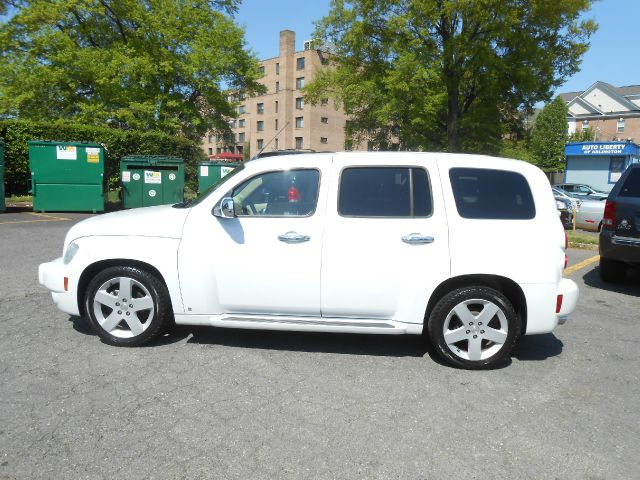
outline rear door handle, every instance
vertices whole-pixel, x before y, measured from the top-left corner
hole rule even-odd
[[[278,235],[278,240],[287,243],[292,244],[296,244],[306,242],[310,240],[310,236],[306,235],[299,234],[296,232],[290,231],[284,234]]]
[[[402,242],[409,244],[429,244],[434,242],[434,237],[430,236],[425,236],[418,233],[412,233],[402,237]]]

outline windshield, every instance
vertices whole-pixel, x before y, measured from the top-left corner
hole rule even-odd
[[[202,201],[207,197],[220,186],[226,182],[245,168],[243,164],[236,167],[229,173],[215,182],[208,188],[204,191],[199,194],[195,199],[174,205],[174,207],[179,208],[184,208],[193,206],[198,204]]]

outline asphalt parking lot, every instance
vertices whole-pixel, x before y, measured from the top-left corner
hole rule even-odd
[[[269,332],[180,327],[175,334],[144,348],[120,349],[103,345],[82,320],[56,310],[47,291],[37,284],[37,264],[60,256],[66,230],[86,214],[0,213],[0,382],[0,479],[63,478],[109,479],[114,478],[263,478],[464,479],[487,478],[547,479],[634,479],[640,472],[639,354],[640,328],[640,275],[636,271],[621,285],[605,285],[599,280],[594,251],[570,250],[570,276],[579,284],[581,295],[576,313],[553,334],[527,337],[520,340],[509,366],[479,373],[445,367],[418,338]]]

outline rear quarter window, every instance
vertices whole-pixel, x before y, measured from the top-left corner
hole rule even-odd
[[[632,168],[630,171],[623,184],[620,191],[619,196],[628,197],[640,197],[640,168]]]
[[[471,219],[489,219],[520,220],[533,219],[536,213],[533,197],[529,184],[524,176],[515,172],[502,170],[467,168],[451,168],[449,175],[458,213],[461,217]]]

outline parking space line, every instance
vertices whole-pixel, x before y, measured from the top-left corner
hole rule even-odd
[[[2,222],[0,222],[0,225],[5,224],[14,224],[31,223],[42,222],[63,221],[67,221],[72,220],[69,218],[56,216],[33,212],[22,212],[24,213],[38,217],[43,217],[35,220],[17,220]]]
[[[600,257],[599,255],[595,255],[595,256],[589,258],[569,267],[564,271],[564,275],[567,276],[589,265],[598,261],[599,261]]]

